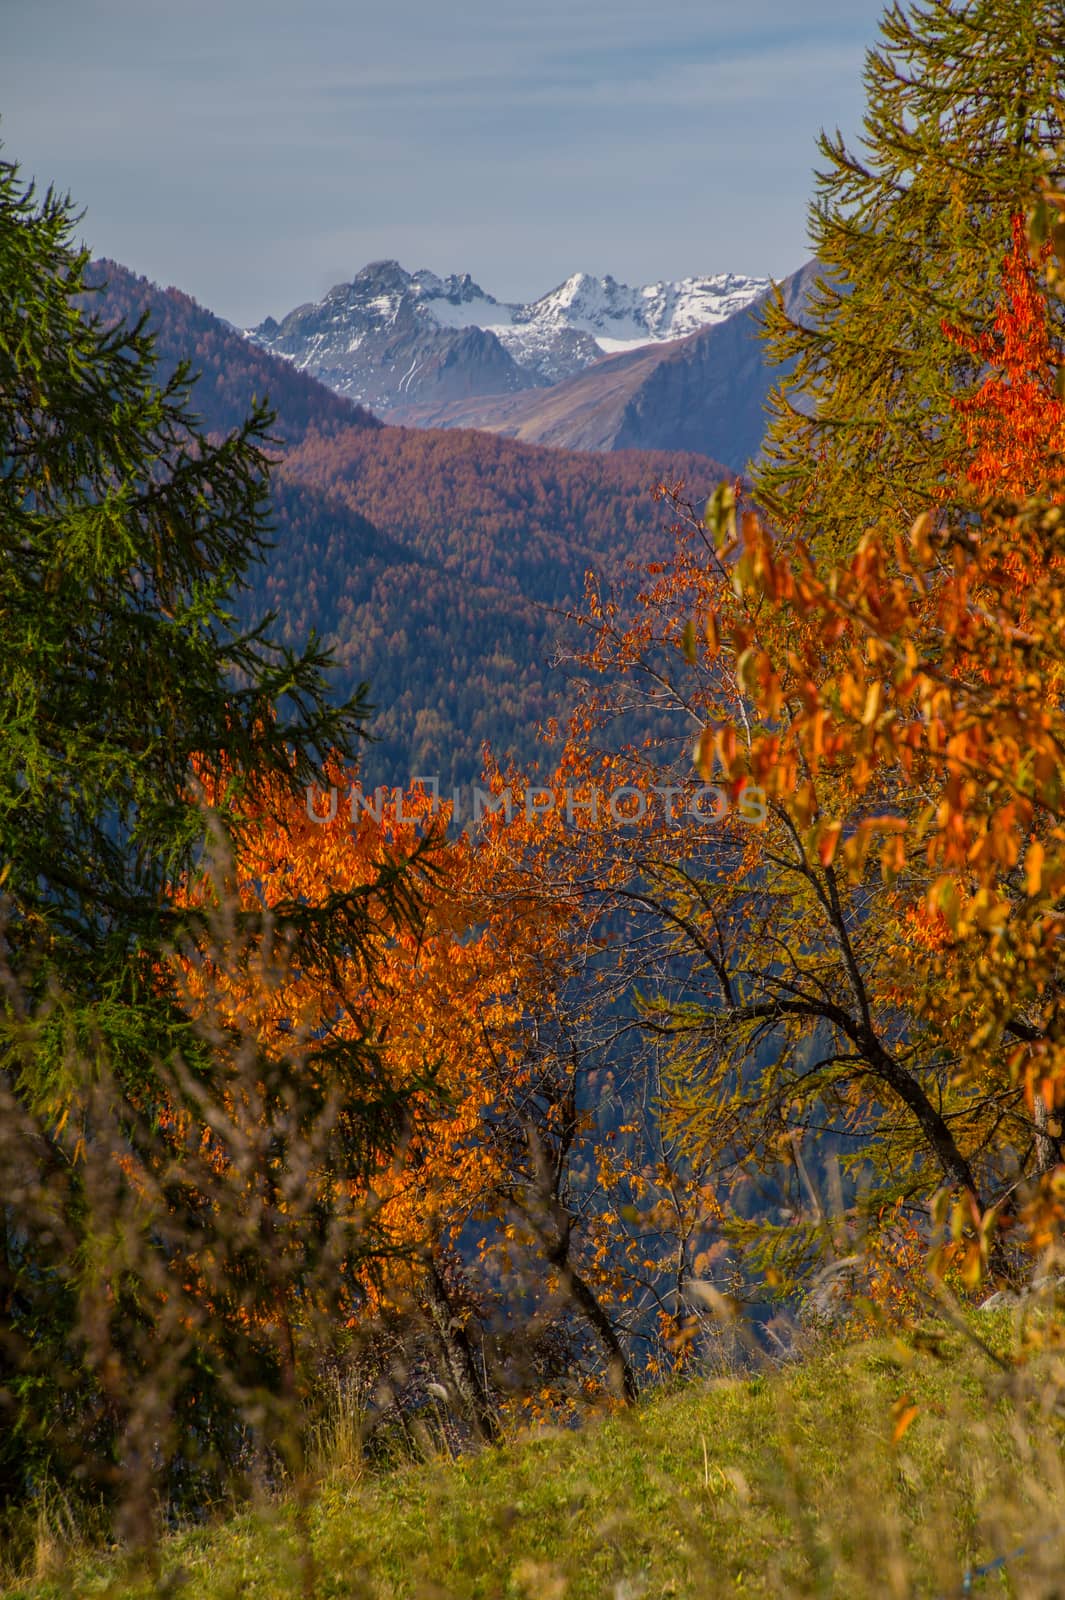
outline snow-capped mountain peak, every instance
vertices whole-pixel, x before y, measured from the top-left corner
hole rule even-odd
[[[679,338],[733,315],[764,293],[770,280],[726,274],[659,282],[634,288],[619,283],[610,275],[599,278],[578,271],[545,297],[522,309],[514,321],[564,325],[590,333],[605,350]]]
[[[455,352],[460,347],[476,392],[504,392],[548,385],[569,377],[609,354],[682,337],[732,316],[762,296],[770,280],[723,273],[630,287],[611,277],[577,272],[541,298],[523,305],[499,302],[466,273],[441,277],[424,267],[410,274],[396,260],[381,260],[363,267],[350,283],[334,286],[321,302],[298,307],[279,323],[270,318],[247,334],[252,340],[308,369],[342,392],[384,410],[398,401],[407,405],[427,384],[462,385]]]

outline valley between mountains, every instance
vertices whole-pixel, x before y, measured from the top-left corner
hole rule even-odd
[[[193,400],[210,432],[222,434],[238,426],[254,398],[270,400],[278,448],[272,478],[274,547],[243,601],[250,617],[265,605],[277,613],[279,636],[293,646],[314,628],[335,653],[337,694],[368,681],[375,709],[364,767],[365,783],[404,783],[413,774],[439,775],[441,785],[470,784],[480,776],[486,743],[500,762],[534,760],[543,751],[538,729],[551,717],[564,717],[574,699],[565,654],[578,640],[570,615],[579,606],[589,570],[609,579],[664,555],[671,545],[667,516],[652,494],[657,482],[682,483],[694,504],[743,467],[759,446],[769,374],[761,356],[755,312],[765,283],[748,279],[692,280],[635,292],[608,281],[574,279],[533,308],[500,307],[467,278],[442,280],[379,263],[321,302],[246,337],[175,288],[161,289],[112,261],[93,266],[91,310],[108,322],[148,315],[163,377],[187,357],[200,374]],[[413,362],[421,375],[404,389],[389,376]],[[783,286],[792,301],[804,291],[805,273]],[[632,346],[605,356],[597,340],[625,342]],[[358,392],[383,412],[385,422],[352,396]],[[703,315],[717,320],[677,337]]]

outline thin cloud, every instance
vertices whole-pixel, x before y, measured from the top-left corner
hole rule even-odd
[[[781,20],[781,0],[664,0],[651,14],[643,0],[466,0],[460,9],[411,0],[400,10],[354,0],[313,0],[296,9],[286,0],[186,0],[177,8],[140,0],[36,0],[0,63],[0,136],[25,170],[71,191],[86,211],[84,229],[91,247],[189,291],[238,323],[285,311],[382,253],[442,271],[469,270],[501,298],[540,294],[577,266],[637,281],[704,270],[789,271],[806,256],[805,217],[819,126],[860,127],[862,50],[874,41],[880,0],[818,0]]]

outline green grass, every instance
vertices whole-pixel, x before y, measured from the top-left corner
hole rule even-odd
[[[294,1503],[281,1501],[216,1526],[169,1539],[162,1551],[162,1590],[199,1600],[264,1600],[310,1593],[323,1597],[512,1597],[516,1600],[634,1600],[662,1596],[944,1596],[958,1594],[965,1569],[1041,1536],[1043,1541],[973,1588],[973,1594],[1048,1596],[1065,1592],[1065,1533],[1047,1531],[1065,1523],[1065,1459],[1059,1415],[1049,1403],[1052,1360],[1021,1401],[987,1386],[991,1367],[953,1335],[934,1353],[907,1353],[886,1342],[837,1346],[766,1377],[691,1382],[573,1431],[542,1431],[456,1461],[335,1472],[321,1483],[307,1515],[315,1570],[309,1574]],[[72,1595],[148,1596],[157,1585],[103,1557],[82,1557],[55,1577],[9,1593],[45,1600]],[[920,1408],[897,1445],[891,1439],[904,1395]]]

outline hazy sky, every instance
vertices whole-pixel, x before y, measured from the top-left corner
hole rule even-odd
[[[0,0],[0,141],[25,172],[70,192],[86,213],[81,231],[92,248],[193,296],[240,325],[285,312],[383,256],[442,273],[466,270],[500,299],[532,299],[580,268],[633,283],[721,270],[785,275],[806,258],[806,216],[819,127],[861,129],[863,52],[876,39],[881,0],[396,0]]]

